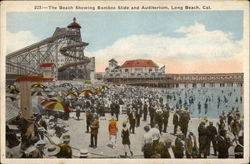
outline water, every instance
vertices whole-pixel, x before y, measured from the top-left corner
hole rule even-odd
[[[193,88],[182,88],[164,89],[163,92],[162,97],[163,95],[164,102],[169,104],[171,108],[176,109],[176,104],[178,104],[184,108],[184,104],[186,100],[187,104],[186,107],[188,108],[190,112],[192,117],[201,117],[218,118],[218,117],[222,112],[223,111],[227,112],[231,110],[233,109],[231,108],[238,109],[240,112],[242,116],[243,112],[243,98],[242,87],[238,87],[234,86],[236,87],[215,87]],[[189,98],[193,98],[193,103],[189,103]],[[167,95],[172,96],[172,99],[167,99]],[[199,101],[201,105],[200,110],[198,109],[198,105]],[[205,102],[207,102],[207,110],[206,110],[205,106]],[[180,100],[181,98],[181,103],[179,102]]]

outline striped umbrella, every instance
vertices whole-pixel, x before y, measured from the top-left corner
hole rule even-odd
[[[100,87],[101,85],[102,89],[109,89],[108,84],[101,84]]]
[[[66,96],[67,99],[75,99],[77,96],[78,95],[77,92],[69,92]]]
[[[39,82],[35,82],[34,84],[33,82],[31,88],[44,88],[46,86],[44,84]]]
[[[79,96],[81,97],[85,96],[89,96],[93,95],[93,91],[92,91],[88,89],[85,90],[81,91],[83,92],[80,92]]]
[[[72,111],[64,102],[57,99],[49,99],[51,100],[46,100],[41,103],[42,107],[48,110],[60,112],[70,112]]]
[[[8,91],[9,93],[16,94],[20,92],[18,88],[9,88]]]

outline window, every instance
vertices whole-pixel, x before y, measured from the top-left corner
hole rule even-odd
[[[201,86],[204,87],[205,87],[205,83],[202,83]]]
[[[123,70],[127,73],[128,71],[128,69]]]
[[[195,83],[191,85],[193,86],[191,87],[196,88],[197,85]]]

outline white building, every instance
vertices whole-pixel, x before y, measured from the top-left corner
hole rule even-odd
[[[105,70],[105,77],[107,78],[111,77],[109,78],[141,78],[148,77],[146,78],[155,77],[161,77],[165,75],[165,66],[164,66],[160,68],[159,67],[156,63],[151,60],[140,59],[134,60],[128,60],[124,62],[125,63],[120,66],[119,66],[117,61],[113,59],[109,60],[109,65]]]

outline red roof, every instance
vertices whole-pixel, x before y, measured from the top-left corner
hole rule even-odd
[[[81,27],[78,23],[74,23],[74,22],[70,24],[66,27],[71,28],[81,28]]]
[[[151,60],[144,60],[141,59],[137,60],[129,60],[124,63],[121,67],[157,67],[158,65]]]
[[[77,23],[76,22],[76,18],[73,18],[73,22],[66,27],[71,28],[81,28],[81,26]]]
[[[45,78],[41,76],[19,76],[21,77],[17,77],[16,80],[17,82],[26,81],[34,82],[39,81],[53,81],[53,78]]]
[[[55,64],[53,63],[44,63],[39,66],[41,67],[51,67]]]

